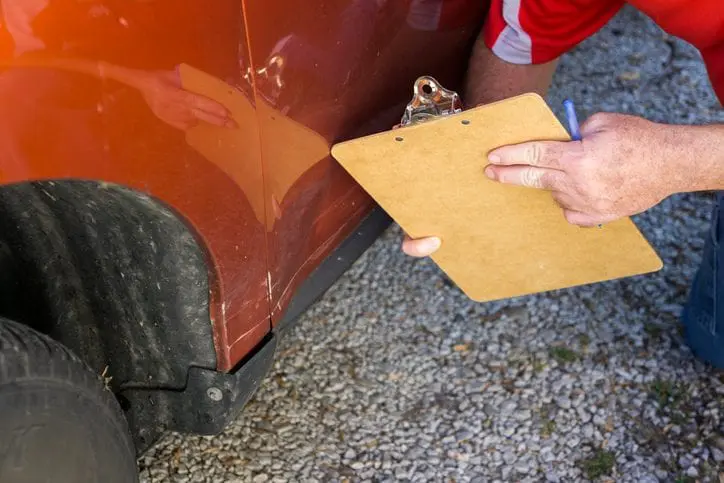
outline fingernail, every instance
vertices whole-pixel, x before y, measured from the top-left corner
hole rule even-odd
[[[434,237],[430,238],[423,239],[419,241],[418,248],[420,252],[426,254],[430,254],[436,251],[440,248],[441,244],[441,239]]]
[[[488,161],[493,164],[497,164],[500,163],[501,159],[499,155],[492,153],[488,155]]]
[[[496,180],[496,174],[494,170],[489,166],[485,168],[484,172],[487,177],[493,180]]]

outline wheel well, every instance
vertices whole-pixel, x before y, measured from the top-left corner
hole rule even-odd
[[[116,185],[98,182],[65,180],[25,183],[0,187],[0,315],[22,322],[60,341],[72,350],[94,370],[105,373],[115,391],[129,386],[155,388],[184,388],[189,367],[216,368],[216,359],[209,310],[208,272],[205,255],[194,235],[182,220],[160,202],[138,192]]]

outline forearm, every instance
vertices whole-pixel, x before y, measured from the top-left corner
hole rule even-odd
[[[716,190],[724,190],[724,124],[713,124],[704,126],[671,126],[667,136],[667,144],[670,154],[670,164],[676,174],[672,192],[686,192]],[[665,165],[662,169],[667,169]]]
[[[26,67],[49,68],[85,74],[100,79],[112,80],[132,87],[139,88],[144,78],[144,73],[141,71],[105,62],[78,58],[59,58],[31,58],[13,62],[10,67]]]
[[[469,63],[466,79],[463,100],[467,106],[472,107],[482,104],[486,104],[529,92],[537,93],[544,97],[547,92],[557,65],[557,61],[536,65],[521,65],[509,63],[502,60],[490,51],[485,44],[481,34],[474,46]]]
[[[140,88],[144,78],[144,72],[103,61],[95,61],[83,59],[58,59],[53,61],[53,66],[62,69],[86,74],[104,80],[110,80],[136,88]]]

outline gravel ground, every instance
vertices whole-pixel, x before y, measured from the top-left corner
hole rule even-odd
[[[448,284],[431,261],[406,259],[398,250],[400,234],[394,227],[303,318],[282,345],[273,371],[242,415],[224,434],[214,438],[168,435],[140,460],[144,482],[339,481],[519,481],[724,482],[724,376],[694,359],[682,340],[677,317],[698,263],[709,218],[710,198],[705,195],[673,197],[635,220],[665,260],[666,268],[657,274],[495,303],[473,304]],[[582,117],[599,110],[644,114],[655,120],[690,123],[724,120],[695,49],[666,36],[643,16],[630,9],[622,12],[606,29],[564,59],[549,100],[557,107],[565,93],[577,100]]]

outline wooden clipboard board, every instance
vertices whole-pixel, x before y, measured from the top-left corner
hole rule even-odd
[[[541,97],[535,94],[527,94],[399,129],[344,142],[333,146],[332,155],[411,237],[440,236],[443,246],[432,257],[442,270],[474,301],[490,301],[653,272],[663,267],[661,260],[630,219],[626,218],[598,228],[579,228],[568,223],[549,192],[497,183],[483,176],[488,152],[500,146],[535,140],[570,140],[569,135]]]

